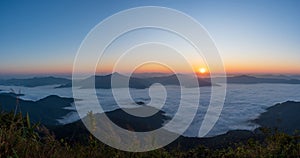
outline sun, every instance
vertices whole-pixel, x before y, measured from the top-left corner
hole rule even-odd
[[[198,72],[199,70],[199,73],[204,74],[207,72],[207,69],[203,67],[199,68]]]

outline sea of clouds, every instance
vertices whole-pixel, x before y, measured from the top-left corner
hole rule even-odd
[[[176,115],[176,125],[168,127],[168,130],[175,132],[181,127],[190,116],[193,120],[190,126],[184,134],[186,136],[198,136],[198,132],[210,102],[211,94],[211,87],[200,87],[200,104],[195,103],[195,96],[199,90],[198,88],[194,88],[184,89],[184,92],[180,91],[180,87],[174,86],[167,86],[163,91],[161,86],[152,86],[149,94],[149,89],[129,89],[132,98],[128,98],[125,94],[129,90],[124,88],[116,89],[115,91],[119,104],[117,104],[110,89],[97,89],[96,94],[99,100],[87,99],[95,93],[95,91],[91,89],[80,89],[80,96],[84,99],[77,102],[77,108],[75,108],[74,104],[66,108],[75,109],[83,113],[86,113],[90,111],[97,112],[111,111],[121,107],[128,108],[143,106],[135,104],[136,101],[140,101],[162,110],[166,112],[166,115],[173,117],[176,113],[180,102],[185,110],[180,115]],[[251,122],[251,120],[255,119],[269,107],[279,103],[291,100],[292,101],[300,101],[300,85],[278,84],[227,84],[227,93],[222,111],[217,122],[207,136],[213,136],[225,133],[230,130],[240,129],[253,130],[259,126]],[[51,95],[57,95],[63,97],[73,97],[72,88],[55,88],[57,85],[45,86],[31,88],[15,86],[0,86],[1,92],[10,92],[12,88],[15,92],[19,92],[25,95],[20,98],[27,100],[33,100],[35,101]],[[62,119],[58,120],[63,124],[79,120],[77,112],[71,112]],[[194,117],[193,114],[196,110],[196,114]],[[218,115],[213,113],[212,113],[209,115]]]

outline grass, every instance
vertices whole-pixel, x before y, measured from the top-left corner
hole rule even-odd
[[[37,158],[50,157],[56,158],[65,157],[79,157],[77,158],[86,157],[130,157],[134,158],[145,157],[181,157],[185,158],[196,157],[300,157],[300,139],[299,135],[290,136],[283,133],[277,132],[273,133],[266,131],[267,137],[262,141],[257,141],[250,138],[247,143],[241,144],[236,144],[235,147],[230,147],[222,149],[214,150],[202,146],[186,151],[182,151],[176,148],[169,150],[161,149],[149,152],[141,153],[136,153],[124,152],[110,147],[102,143],[93,137],[91,136],[86,136],[89,143],[69,142],[63,139],[58,140],[49,130],[42,125],[37,124],[31,125],[28,114],[25,118],[19,113],[14,116],[14,113],[0,112],[0,157],[23,158],[32,158],[39,157]]]

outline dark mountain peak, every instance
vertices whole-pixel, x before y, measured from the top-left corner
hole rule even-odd
[[[49,76],[45,76],[43,77],[34,77],[31,79],[53,79],[57,77]],[[32,78],[28,78],[26,79],[30,79]]]
[[[62,99],[64,98],[57,95],[50,95],[42,99],[39,100],[53,99]]]
[[[171,75],[164,77],[167,78],[176,78],[180,77],[176,74],[171,74]]]
[[[289,79],[273,78],[264,78],[251,76],[245,75],[239,75],[241,76],[228,77],[227,79],[227,83],[231,83],[244,84],[250,84],[267,83],[274,83],[291,84],[300,84],[300,80],[295,79],[293,80]]]
[[[240,75],[232,77],[235,78],[249,78],[253,79],[256,78],[256,77],[248,75]]]
[[[91,78],[111,78],[112,76],[117,77],[128,77],[117,72],[115,72],[110,74],[104,75],[97,75],[89,77]]]
[[[115,72],[112,74],[111,73],[111,77],[116,78],[122,79],[135,78],[135,77],[125,75]]]
[[[112,76],[116,75],[117,76],[125,76],[117,72],[115,72],[111,74]]]
[[[48,106],[50,107],[56,105],[59,107],[65,107],[71,105],[69,104],[74,102],[74,99],[72,98],[66,98],[55,95],[51,95],[49,96],[48,96],[44,98],[37,101],[37,103],[42,104],[44,106]]]
[[[88,78],[81,81],[80,81],[79,85],[81,85],[81,88],[98,88],[109,89],[113,87],[114,88],[123,88],[128,87],[127,81],[129,81],[129,87],[132,88],[143,89],[148,87],[149,85],[145,80],[133,77],[126,76],[122,74],[115,72],[115,73],[102,76],[92,76]],[[95,81],[93,82],[90,81]],[[113,86],[112,84],[113,81]]]
[[[98,75],[94,76],[99,78],[100,77],[111,77],[112,75],[113,74],[108,74],[106,75]]]
[[[146,78],[159,77],[163,77],[168,76],[174,74],[172,73],[155,72],[146,72],[144,73],[134,73],[130,76],[140,78]]]

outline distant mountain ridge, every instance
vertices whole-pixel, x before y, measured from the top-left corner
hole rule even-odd
[[[252,76],[244,75],[239,75],[241,76],[227,77],[227,83],[245,84],[249,84],[266,83],[277,83],[294,84],[300,84],[300,80],[294,79],[285,79],[269,78],[260,78]]]
[[[127,82],[129,81],[129,88],[142,89],[149,88],[152,84],[157,83],[164,85],[168,85],[183,86],[189,88],[195,87],[212,86],[217,86],[218,83],[222,83],[224,81],[224,77],[218,77],[213,79],[217,82],[213,84],[211,82],[211,78],[198,78],[198,83],[193,82],[194,80],[191,75],[177,74],[166,75],[158,74],[161,76],[154,75],[154,77],[142,77],[144,78],[134,77],[137,75],[129,76],[124,75],[117,73],[106,75],[100,76],[98,75],[89,77],[85,79],[73,81],[76,83],[75,85],[81,88],[98,88],[102,89],[119,88],[127,88],[128,86]],[[61,85],[55,88],[65,88],[72,87],[72,80],[63,78],[51,77],[38,77],[23,79],[16,79],[0,80],[0,85],[11,86],[17,86],[32,87],[52,85]],[[278,84],[276,83],[289,84],[300,84],[300,80],[286,77],[281,75],[277,78],[273,77],[260,77],[245,75],[239,75],[235,76],[227,77],[227,83],[232,84],[248,84],[269,83]],[[111,83],[112,79],[114,82],[113,86]],[[178,82],[181,78],[182,83]],[[95,82],[95,85],[90,84]]]
[[[154,77],[142,78],[132,77],[126,76],[118,73],[114,73],[112,74],[101,76],[93,76],[79,81],[75,81],[75,86],[82,88],[94,88],[92,87],[105,89],[116,88],[125,88],[129,86],[129,88],[143,89],[148,88],[153,84],[155,83],[159,83],[166,86],[167,85],[183,86],[191,88],[191,87],[206,86],[212,86],[211,82],[199,78],[195,80],[191,76],[176,74],[171,75],[167,76]],[[68,84],[62,85],[56,88],[63,88],[70,87],[73,85],[69,83]],[[198,84],[191,81],[197,81],[198,79]],[[179,78],[181,79],[183,83],[180,83]],[[95,85],[91,84],[95,82]],[[113,85],[110,83],[113,82]],[[129,84],[127,84],[128,81]]]
[[[48,77],[38,77],[22,79],[14,79],[0,80],[0,85],[11,86],[16,86],[33,87],[41,86],[52,85],[58,85],[66,84],[71,82],[71,80],[63,78],[59,78],[50,76]]]
[[[124,88],[128,87],[128,84],[127,84],[129,81],[129,88],[143,89],[148,88],[149,84],[148,82],[142,79],[138,78],[125,76],[118,73],[114,73],[112,74],[111,74],[103,76],[99,76],[91,77],[87,79],[82,81],[82,83],[83,83],[81,88],[92,88],[90,87],[94,85],[89,84],[94,80],[95,84],[95,88],[109,89],[112,88]]]
[[[200,86],[201,87],[208,86],[212,86],[211,82],[208,79],[207,81],[203,79],[199,78],[196,79],[191,76],[184,75],[178,74],[172,74],[174,75],[158,77],[146,78],[146,79],[150,84],[159,83],[163,85],[177,85],[177,86],[181,85],[188,88],[196,87]],[[181,81],[183,83],[180,83],[180,79]],[[198,85],[197,82],[194,81],[198,81]]]

